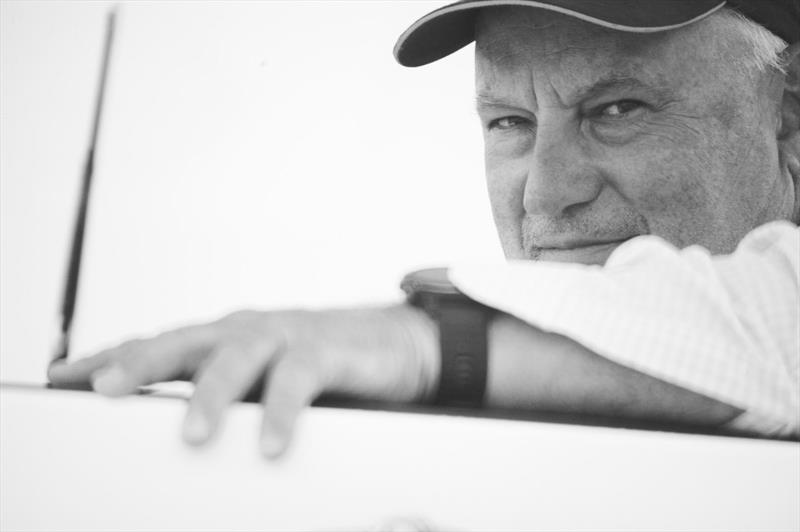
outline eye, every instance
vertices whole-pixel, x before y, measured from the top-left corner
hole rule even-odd
[[[531,120],[518,116],[509,116],[496,119],[491,121],[488,126],[488,130],[498,130],[503,131],[510,130],[521,127],[526,127],[531,124]]]
[[[626,117],[634,112],[639,110],[644,107],[644,103],[634,100],[620,100],[604,106],[599,109],[598,115],[604,118],[609,118],[613,119]]]

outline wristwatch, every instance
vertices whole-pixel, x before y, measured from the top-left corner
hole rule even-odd
[[[406,294],[408,303],[422,309],[437,323],[439,328],[441,368],[436,404],[469,407],[477,407],[482,405],[486,387],[488,368],[488,351],[487,328],[494,310],[471,299],[461,292],[448,280],[446,267],[409,272],[402,280],[401,287]]]

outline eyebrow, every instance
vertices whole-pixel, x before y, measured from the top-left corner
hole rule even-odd
[[[484,108],[497,107],[518,107],[509,101],[508,101],[488,93],[481,92],[475,95],[475,106],[478,111]]]
[[[600,96],[607,92],[625,90],[642,90],[664,98],[668,93],[666,89],[648,84],[635,77],[615,75],[610,75],[584,87],[578,89],[569,95],[568,101],[575,103]],[[510,101],[486,91],[476,93],[475,104],[477,110],[494,107],[518,107],[518,105]],[[562,99],[562,104],[569,106]]]
[[[570,99],[577,102],[596,97],[613,90],[643,90],[649,92],[663,93],[664,90],[652,86],[636,78],[628,76],[619,76],[613,75],[601,79],[589,86],[579,89],[575,93],[570,95]]]

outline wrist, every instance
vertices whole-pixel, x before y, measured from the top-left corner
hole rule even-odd
[[[409,304],[424,311],[433,324],[438,335],[439,369],[434,402],[439,405],[466,407],[479,407],[483,404],[487,382],[488,352],[487,329],[494,310],[469,298],[450,282],[445,268],[430,268],[409,273],[403,279],[400,286],[406,294]]]
[[[441,363],[439,351],[439,330],[437,325],[431,317],[423,310],[408,304],[400,304],[386,308],[387,315],[396,327],[398,332],[399,349],[404,353],[410,363],[411,378],[416,381],[417,388],[414,394],[414,401],[422,403],[432,403],[436,397],[441,368]]]

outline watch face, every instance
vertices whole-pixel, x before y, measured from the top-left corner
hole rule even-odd
[[[407,274],[404,278],[401,284],[401,288],[408,294],[414,294],[420,292],[426,292],[440,294],[461,294],[448,279],[446,268],[433,268],[418,271]]]

